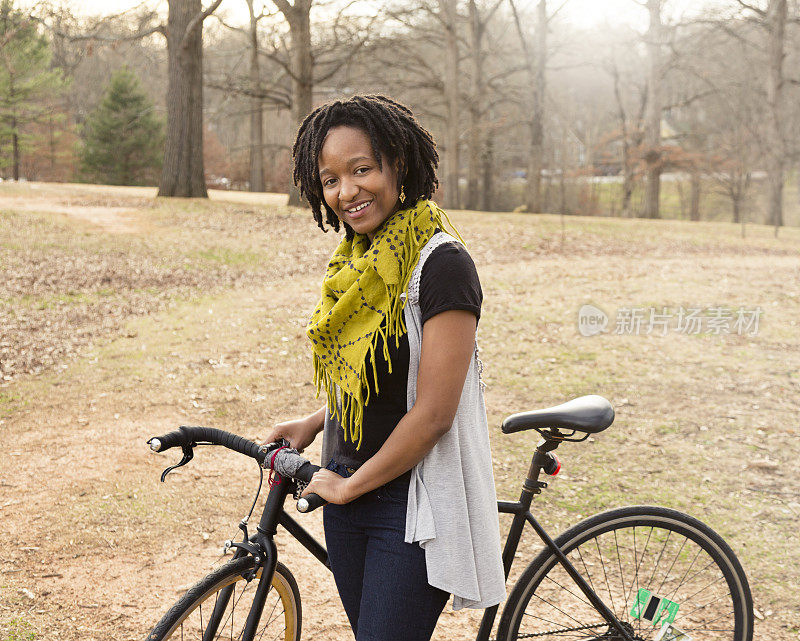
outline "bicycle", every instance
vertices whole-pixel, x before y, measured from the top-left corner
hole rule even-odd
[[[753,633],[753,605],[747,578],[735,554],[719,535],[697,519],[669,508],[649,506],[621,507],[589,517],[552,539],[530,512],[531,501],[547,487],[540,474],[557,475],[561,464],[553,452],[562,442],[580,442],[612,425],[615,411],[605,398],[590,394],[550,408],[514,414],[504,420],[500,429],[507,434],[535,428],[542,437],[533,455],[518,501],[498,501],[498,512],[513,515],[502,556],[507,580],[525,523],[529,524],[545,544],[543,550],[531,561],[509,593],[499,621],[496,641],[573,638],[600,641],[751,641]],[[328,566],[326,549],[283,509],[289,492],[297,497],[318,468],[282,442],[263,445],[215,428],[182,427],[168,434],[147,441],[157,453],[180,445],[184,455],[179,463],[164,470],[161,480],[173,469],[189,462],[195,446],[204,443],[221,445],[255,459],[261,468],[278,474],[270,488],[255,535],[247,534],[247,516],[239,526],[244,535],[241,542],[226,541],[226,548],[236,549],[232,559],[190,588],[156,625],[146,641],[174,639],[277,639],[299,641],[301,634],[301,602],[297,584],[289,569],[278,561],[274,537],[280,524],[323,564]],[[499,605],[485,610],[475,641],[489,641]],[[305,513],[325,503],[312,493],[298,500],[298,510]]]

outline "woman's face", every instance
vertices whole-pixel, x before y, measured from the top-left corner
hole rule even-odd
[[[360,129],[348,126],[337,126],[328,131],[319,155],[318,165],[324,200],[342,222],[346,223],[358,233],[365,234],[372,240],[375,232],[386,219],[397,210],[398,203],[397,174],[395,163],[388,162],[382,155],[382,171],[375,159],[368,135]]]

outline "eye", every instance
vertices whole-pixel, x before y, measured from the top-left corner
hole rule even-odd
[[[327,178],[322,183],[324,188],[327,188],[331,186],[335,183],[336,179],[334,178]]]
[[[360,173],[364,173],[370,170],[370,167],[366,166],[362,167],[360,167],[356,169],[354,173],[358,174]]]

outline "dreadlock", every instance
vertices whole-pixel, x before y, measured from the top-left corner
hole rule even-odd
[[[310,204],[315,221],[322,230],[326,231],[323,221],[323,207],[325,211],[325,222],[339,232],[340,220],[325,201],[318,171],[318,159],[325,137],[330,129],[337,126],[351,126],[362,130],[369,136],[376,161],[382,172],[382,159],[398,162],[398,190],[402,187],[411,204],[422,198],[431,198],[438,185],[436,174],[439,159],[435,143],[430,133],[422,127],[408,108],[382,95],[357,95],[348,99],[329,102],[312,111],[305,119],[299,129],[293,148],[294,168],[293,173],[294,183]],[[346,237],[351,240],[355,232],[345,222]]]

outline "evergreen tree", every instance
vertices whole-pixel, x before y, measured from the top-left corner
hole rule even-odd
[[[84,144],[80,154],[83,177],[92,181],[115,185],[129,185],[156,184],[163,157],[163,123],[154,113],[152,103],[143,91],[135,74],[126,67],[114,73],[101,103],[88,117],[84,127]]]
[[[20,176],[20,157],[34,141],[33,125],[48,122],[59,110],[55,101],[66,84],[57,70],[50,69],[51,53],[49,40],[39,32],[36,23],[28,16],[14,7],[13,0],[0,0],[0,170],[12,167],[12,176],[17,181]]]

